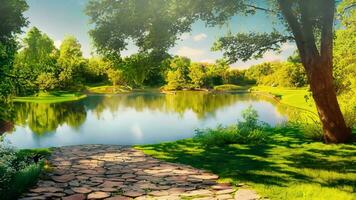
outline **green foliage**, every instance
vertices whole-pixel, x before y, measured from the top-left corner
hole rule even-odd
[[[238,121],[237,125],[226,127],[219,126],[216,128],[211,129],[211,128],[199,130],[199,128],[196,132],[196,138],[202,143],[208,146],[220,146],[230,144],[261,144],[266,143],[269,138],[267,131],[269,127],[268,125],[258,120],[258,113],[251,106],[242,112],[243,121]]]
[[[0,199],[15,199],[23,192],[29,187],[33,185],[36,181],[42,169],[43,165],[40,161],[43,158],[47,157],[50,153],[49,149],[29,150],[17,150],[3,143],[0,143]],[[33,159],[36,158],[36,161]]]
[[[194,19],[186,9],[186,2],[158,0],[148,0],[144,1],[138,0],[127,0],[123,1],[107,0],[103,1],[99,0],[90,0],[85,11],[90,18],[91,23],[95,25],[90,32],[96,46],[101,53],[108,54],[118,54],[125,49],[130,38],[139,47],[141,51],[147,52],[152,51],[165,53],[168,49],[174,45],[179,35],[185,32],[190,31],[190,27]]]
[[[300,63],[282,62],[268,62],[257,65],[253,66],[246,70],[245,74],[248,79],[255,80],[258,85],[263,85],[277,87],[275,86],[284,87],[304,87],[307,83],[307,78],[304,69]]]
[[[124,85],[126,81],[125,80],[123,74],[124,73],[120,70],[116,70],[111,68],[107,70],[107,75],[109,79],[112,83],[114,87],[118,84],[120,85]]]
[[[170,69],[167,74],[166,79],[167,84],[165,88],[165,89],[170,90],[177,90],[185,88],[190,82],[189,73],[189,68],[191,64],[191,63],[190,59],[182,57],[176,57],[171,60],[170,67]]]
[[[292,39],[292,37],[283,35],[275,31],[270,33],[238,33],[235,35],[228,35],[224,37],[219,38],[213,45],[212,50],[217,51],[223,51],[225,59],[230,63],[234,63],[239,60],[246,61],[251,59],[251,58],[255,59],[260,58],[268,51],[276,51],[280,50],[282,44]]]
[[[191,82],[195,88],[201,88],[207,85],[207,78],[208,80],[206,69],[207,68],[203,65],[198,63],[194,63],[189,66],[189,75],[188,75],[191,81]]]
[[[52,90],[57,87],[58,82],[57,81],[56,77],[51,73],[42,73],[37,76],[36,83],[41,91],[48,91]]]
[[[66,36],[63,41],[60,47],[60,51],[58,60],[58,64],[61,66],[60,72],[58,77],[61,88],[67,88],[74,85],[79,84],[83,81],[82,73],[84,70],[86,64],[86,60],[83,58],[81,50],[81,46],[76,38],[72,36]]]
[[[107,70],[111,67],[111,63],[101,58],[93,57],[88,60],[88,64],[86,65],[85,66],[83,77],[85,78],[85,82],[88,83],[92,83],[105,82],[107,78]]]

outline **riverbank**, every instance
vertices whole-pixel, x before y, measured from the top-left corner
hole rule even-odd
[[[149,145],[137,146],[135,148],[141,150],[146,154],[162,160],[189,165],[201,169],[209,170],[220,176],[219,182],[225,182],[242,185],[248,185],[259,194],[270,199],[306,199],[310,200],[333,199],[353,200],[356,189],[356,161],[356,144],[327,145],[320,142],[314,142],[305,138],[301,130],[296,127],[278,127],[273,129],[269,134],[273,134],[272,140],[265,144],[257,145],[250,145],[234,144],[217,147],[204,146],[198,139],[188,139],[165,143]]]

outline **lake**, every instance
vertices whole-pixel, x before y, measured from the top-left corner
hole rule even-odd
[[[79,101],[53,104],[39,103],[14,103],[15,114],[14,127],[5,134],[5,140],[15,147],[22,148],[32,148],[87,144],[109,144],[126,145],[156,143],[194,137],[195,129],[200,128],[214,127],[220,124],[229,125],[241,120],[241,112],[250,105],[258,111],[259,119],[271,125],[287,121],[287,115],[279,108],[277,103],[271,99],[248,93],[242,94],[216,94],[204,92],[187,92],[173,94],[149,93],[135,93],[106,96],[102,95],[93,95]]]

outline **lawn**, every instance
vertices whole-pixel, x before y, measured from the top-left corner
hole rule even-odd
[[[317,113],[316,108],[313,99],[310,95],[310,92],[308,92],[307,88],[283,88],[279,87],[259,86],[255,86],[251,88],[251,91],[257,92],[261,92],[271,94],[278,98],[280,102],[287,105],[296,107],[304,109],[313,112]]]
[[[82,99],[86,97],[86,95],[84,94],[74,92],[69,92],[55,91],[57,92],[43,93],[43,92],[33,96],[19,97],[17,97],[13,98],[13,101],[16,102],[25,102],[44,103],[57,103],[71,101],[76,101]]]
[[[300,130],[291,126],[273,129],[269,134],[273,134],[273,139],[266,144],[262,145],[244,145],[234,144],[221,147],[209,147],[203,146],[197,139],[189,139],[172,142],[151,145],[135,146],[147,154],[166,161],[187,164],[199,168],[209,170],[219,175],[221,182],[243,183],[248,185],[255,190],[261,195],[273,199],[278,199],[282,200],[289,199],[299,199],[312,200],[333,199],[352,200],[356,199],[356,144],[327,145],[320,142],[314,142],[304,138]]]

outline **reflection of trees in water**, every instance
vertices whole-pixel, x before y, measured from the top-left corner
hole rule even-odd
[[[199,119],[204,118],[210,115],[214,115],[218,109],[231,105],[239,101],[245,101],[258,100],[256,96],[239,94],[240,95],[222,94],[216,94],[204,92],[190,92],[186,91],[184,92],[178,92],[175,94],[168,94],[166,95],[157,93],[157,94],[148,93],[134,94],[111,96],[105,96],[96,107],[93,111],[99,117],[102,112],[106,109],[113,113],[117,112],[121,108],[126,108],[128,107],[140,112],[146,109],[153,111],[168,112],[172,113],[173,112],[182,115],[187,111],[191,110],[196,114]],[[89,102],[94,101],[95,97],[88,97],[85,101]]]
[[[86,118],[86,112],[83,105],[79,102],[72,103],[45,104],[47,103],[18,103],[14,105],[16,115],[15,122],[17,125],[28,126],[34,133],[39,134],[43,134],[49,132],[55,131],[58,126],[66,124],[73,128],[78,128],[82,124],[83,124]]]

